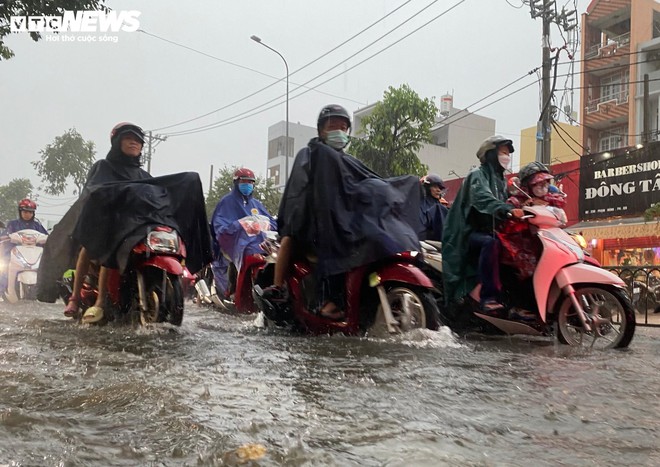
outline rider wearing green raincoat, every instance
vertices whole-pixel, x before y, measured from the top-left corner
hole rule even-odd
[[[510,163],[510,154],[514,152],[512,141],[496,134],[486,139],[477,152],[481,165],[471,171],[464,180],[447,217],[442,240],[444,289],[447,303],[457,302],[468,294],[477,284],[481,283],[480,305],[485,312],[497,311],[503,307],[498,301],[499,287],[499,242],[494,234],[495,225],[505,219],[510,211],[514,217],[521,217],[523,212],[506,203],[507,196],[504,172]]]

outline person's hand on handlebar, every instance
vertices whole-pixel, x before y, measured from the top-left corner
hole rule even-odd
[[[513,218],[518,219],[522,218],[524,216],[524,212],[522,209],[518,208],[515,208],[510,211],[509,212],[509,216]]]

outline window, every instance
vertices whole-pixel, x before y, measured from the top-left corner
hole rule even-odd
[[[599,140],[599,152],[607,151],[625,146],[627,143],[627,139],[625,135],[625,128],[619,128],[601,133]]]
[[[601,96],[599,100],[600,102],[604,102],[608,100],[613,100],[615,99],[620,103],[627,101],[628,93],[628,72],[604,77],[600,80],[601,87]]]

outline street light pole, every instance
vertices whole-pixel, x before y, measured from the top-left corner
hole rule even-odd
[[[256,42],[274,52],[282,59],[285,65],[286,71],[286,119],[285,154],[285,163],[284,186],[287,183],[289,174],[289,69],[288,64],[282,54],[273,48],[262,42],[261,38],[255,35],[251,35],[251,39]]]

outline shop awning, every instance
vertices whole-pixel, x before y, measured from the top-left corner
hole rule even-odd
[[[643,218],[639,217],[637,218],[615,219],[599,221],[586,222],[582,222],[569,226],[567,230],[575,233],[582,232],[583,236],[588,240],[592,238],[601,239],[620,239],[643,237],[655,237],[660,236],[660,222],[654,221],[644,222]]]

